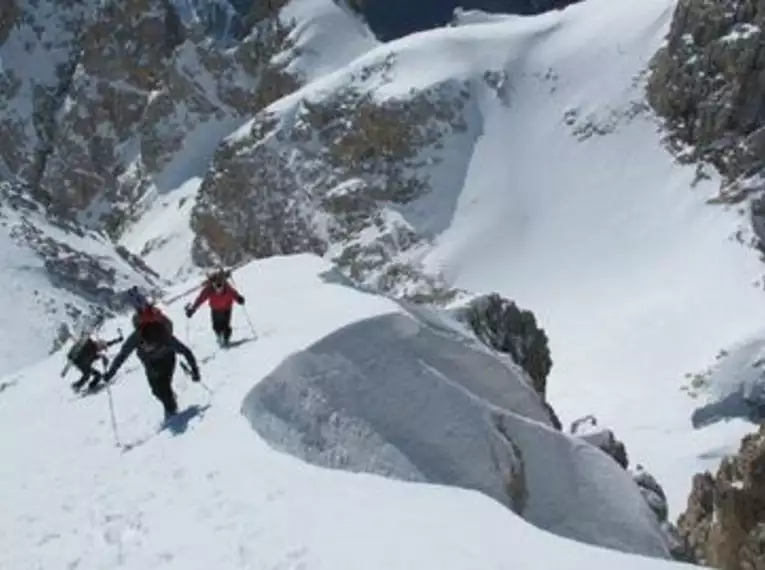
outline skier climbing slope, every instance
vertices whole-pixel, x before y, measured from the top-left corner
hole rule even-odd
[[[176,363],[176,353],[182,354],[190,367],[192,381],[200,382],[200,374],[196,360],[191,350],[172,334],[172,322],[156,308],[150,305],[147,300],[134,289],[131,289],[129,297],[136,311],[132,319],[135,329],[125,342],[104,376],[104,383],[110,383],[127,357],[134,351],[144,366],[151,391],[163,406],[166,419],[178,412],[178,406],[172,387],[172,381]]]
[[[229,345],[232,332],[231,323],[233,303],[244,305],[246,299],[227,281],[231,274],[222,269],[220,269],[208,277],[194,302],[185,307],[186,318],[191,318],[199,306],[206,302],[210,305],[212,328],[220,345],[225,347]]]

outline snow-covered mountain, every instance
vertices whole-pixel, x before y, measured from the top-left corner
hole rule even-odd
[[[701,434],[691,428],[694,404],[681,390],[686,375],[704,367],[720,349],[757,329],[765,317],[762,293],[756,286],[763,268],[748,244],[752,232],[747,219],[735,211],[706,204],[718,194],[719,178],[712,170],[701,180],[694,166],[678,164],[662,143],[661,124],[646,102],[645,77],[671,23],[674,3],[658,0],[627,7],[621,2],[590,1],[534,18],[488,16],[473,12],[461,14],[462,26],[419,34],[377,47],[348,66],[274,103],[226,140],[217,153],[191,214],[198,250],[233,263],[248,255],[263,256],[309,250],[334,259],[351,277],[374,288],[417,299],[451,299],[455,287],[474,291],[495,290],[534,310],[550,337],[554,364],[550,384],[550,401],[567,422],[592,411],[626,440],[632,454],[648,464],[668,490],[673,513],[682,509],[692,474],[715,463],[750,427],[746,424],[727,424]]]
[[[79,2],[13,0],[0,6],[0,162],[8,224],[8,297],[30,317],[5,326],[8,372],[39,358],[45,330],[35,328],[43,313],[27,290],[40,288],[58,307],[107,304],[129,283],[148,287],[193,276],[209,265],[275,257],[237,272],[261,337],[224,355],[214,350],[200,321],[186,334],[214,391],[212,407],[199,387],[181,385],[182,396],[201,406],[182,438],[163,432],[122,455],[112,453],[108,406],[102,397],[71,401],[57,373],[62,354],[0,380],[0,434],[36,418],[23,441],[2,436],[3,479],[20,483],[3,489],[1,553],[10,567],[53,566],[158,568],[263,567],[488,566],[657,567],[666,563],[595,549],[541,531],[634,553],[667,557],[674,537],[668,521],[683,509],[695,472],[715,468],[752,426],[746,419],[699,421],[737,415],[714,407],[738,389],[735,378],[754,367],[745,385],[756,385],[763,318],[762,269],[749,214],[757,212],[756,192],[720,201],[720,184],[756,182],[754,162],[728,172],[706,150],[735,148],[736,129],[685,130],[672,114],[712,105],[705,82],[688,98],[686,70],[738,52],[714,46],[742,43],[751,63],[753,31],[724,40],[697,37],[691,54],[677,42],[689,28],[725,35],[742,22],[760,22],[752,1],[735,14],[687,10],[705,0],[589,0],[532,18],[459,10],[452,25],[381,44],[350,4],[340,0]],[[530,336],[504,330],[480,344],[461,311],[477,295],[494,291],[533,312]],[[135,443],[153,432],[154,419],[140,372],[132,368],[114,391],[121,440]],[[684,391],[689,376],[707,367],[719,350],[754,337],[716,370],[710,413]],[[624,446],[608,430],[577,438],[559,428],[592,413],[627,445],[631,465],[644,464],[662,486],[640,468],[630,478]],[[677,158],[678,144],[703,131],[712,138],[692,160],[713,160],[722,172]],[[702,552],[708,511],[689,542]],[[168,295],[177,323],[181,299],[186,283]],[[337,536],[357,536],[364,548],[343,547]],[[92,289],[81,272],[99,263]],[[740,60],[719,80],[736,83]],[[544,339],[529,363],[529,339]],[[748,136],[759,115],[740,131]],[[368,473],[418,482],[383,480]]]

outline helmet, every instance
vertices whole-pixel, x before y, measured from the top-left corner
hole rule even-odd
[[[136,286],[132,286],[126,293],[126,300],[136,311],[140,311],[149,305],[147,298],[142,294]]]

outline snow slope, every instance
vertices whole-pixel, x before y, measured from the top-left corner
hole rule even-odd
[[[347,65],[320,77],[326,62],[317,64],[316,78],[303,89],[273,104],[269,110],[290,119],[303,99],[320,100],[352,85],[380,100],[404,98],[437,85],[469,85],[472,101],[466,110],[467,129],[444,142],[467,151],[430,168],[435,192],[394,212],[435,244],[423,261],[432,272],[442,271],[453,285],[477,292],[497,291],[533,310],[550,337],[554,364],[548,396],[565,423],[592,412],[624,440],[634,461],[645,463],[666,489],[673,514],[684,505],[694,472],[713,467],[750,427],[745,421],[721,422],[699,433],[691,422],[697,404],[680,390],[686,375],[704,368],[718,351],[757,330],[765,318],[762,293],[753,286],[763,273],[757,257],[738,243],[737,234],[746,242],[746,220],[737,213],[704,203],[717,191],[717,176],[697,182],[695,168],[677,165],[662,146],[658,124],[644,103],[643,80],[646,65],[667,32],[675,1],[588,0],[565,10],[536,17],[486,17],[474,12],[463,13],[458,27],[421,33],[371,49]],[[308,33],[312,26],[301,26],[309,53],[342,53],[338,60],[347,61],[354,51],[335,50],[324,42],[351,32],[343,26],[333,35]],[[300,12],[329,8],[315,0],[294,0],[289,9]],[[380,76],[362,71],[387,60],[391,54],[394,63]],[[162,256],[175,263],[189,255],[173,245]],[[167,232],[168,217],[156,217],[155,233]],[[236,141],[248,129],[242,128],[229,138]]]
[[[120,440],[137,444],[125,454],[115,449],[106,395],[74,400],[57,376],[60,354],[23,372],[36,382],[20,382],[5,389],[0,400],[0,505],[0,568],[112,568],[137,569],[284,568],[460,568],[612,568],[643,569],[680,568],[677,564],[591,547],[538,530],[481,493],[437,486],[404,483],[373,476],[320,469],[273,450],[252,431],[238,411],[248,390],[289,354],[352,322],[397,310],[392,301],[358,292],[326,279],[327,264],[309,256],[273,259],[242,269],[235,277],[248,301],[260,300],[259,308],[250,310],[260,338],[223,353],[214,347],[205,317],[192,320],[188,340],[202,362],[203,379],[213,392],[212,397],[178,373],[175,384],[183,405],[197,406],[201,413],[184,415],[172,428],[138,443],[155,432],[160,413],[133,358],[126,363],[112,392]],[[239,310],[235,316],[235,338],[246,338],[250,334]],[[182,332],[181,300],[168,310]],[[125,322],[115,321],[106,326],[106,332]]]
[[[592,412],[625,441],[632,459],[646,464],[666,489],[673,514],[684,506],[693,472],[716,465],[724,451],[737,447],[739,436],[752,428],[744,422],[723,423],[702,432],[693,431],[690,419],[696,404],[680,390],[685,374],[702,369],[720,349],[747,335],[765,320],[765,299],[755,285],[763,270],[756,256],[732,238],[747,222],[735,212],[704,204],[717,191],[717,176],[693,186],[694,168],[678,166],[661,146],[657,123],[644,107],[641,74],[667,31],[675,2],[668,0],[625,1],[589,0],[562,12],[533,19],[513,18],[465,26],[462,34],[490,38],[506,35],[509,49],[497,54],[507,78],[507,101],[486,95],[482,100],[483,128],[449,229],[442,233],[429,259],[431,267],[445,271],[452,283],[470,290],[496,290],[532,309],[550,337],[554,366],[548,385],[550,401],[565,422]],[[434,48],[429,55],[419,54],[430,75],[455,64]]]
[[[105,236],[92,232],[86,232],[74,226],[56,224],[45,216],[40,205],[25,198],[23,193],[12,190],[10,186],[0,181],[0,264],[4,275],[0,282],[0,293],[6,308],[0,315],[0,374],[8,374],[43,358],[50,353],[63,325],[73,329],[94,307],[107,308],[114,299],[114,294],[136,284],[149,289],[159,281],[157,277],[123,257]]]
[[[419,310],[409,314],[398,311],[353,322],[290,357],[252,389],[243,403],[243,412],[259,434],[274,445],[318,465],[360,472],[369,472],[405,480],[447,484],[482,491],[540,527],[563,536],[624,551],[669,558],[667,544],[655,517],[628,473],[600,450],[553,430],[548,412],[521,370],[504,362],[443,317]]]

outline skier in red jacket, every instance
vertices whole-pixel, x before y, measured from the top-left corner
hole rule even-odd
[[[211,321],[213,330],[217,337],[219,343],[223,346],[228,346],[232,332],[231,323],[232,306],[234,302],[243,305],[245,301],[244,297],[232,286],[228,283],[225,271],[221,270],[215,273],[208,278],[196,300],[191,304],[185,307],[186,316],[190,318],[199,306],[207,301],[211,310]]]

